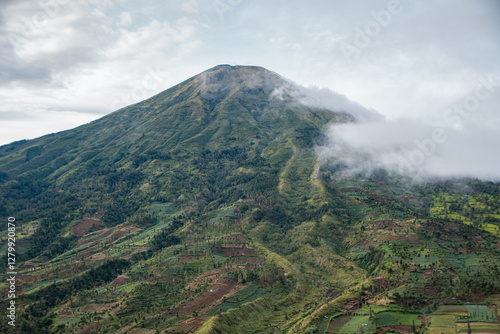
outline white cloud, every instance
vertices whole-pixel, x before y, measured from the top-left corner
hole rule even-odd
[[[9,32],[9,36],[17,56],[29,65],[33,62],[44,60],[51,61],[51,57],[60,61],[63,56],[72,55],[70,59],[66,60],[65,64],[71,63],[76,64],[90,56],[88,51],[103,46],[102,34],[103,34],[102,20],[106,18],[98,15],[79,2],[70,2],[60,5],[57,1],[50,2],[58,5],[45,7],[41,1],[39,6],[33,6],[32,2],[20,1],[5,9],[5,30]]]
[[[8,75],[3,75],[0,67],[0,78],[8,82],[0,91],[2,102],[0,109],[0,119],[16,119],[15,125],[20,125],[11,140],[18,140],[24,132],[26,137],[32,138],[34,133],[41,136],[41,131],[26,131],[30,129],[42,129],[47,132],[59,131],[67,126],[76,126],[78,122],[66,122],[64,117],[57,118],[50,115],[60,115],[61,110],[71,111],[76,115],[82,112],[82,117],[69,117],[75,120],[89,120],[89,114],[95,118],[113,110],[149,97],[185,79],[186,73],[181,65],[182,61],[198,48],[200,43],[196,36],[196,27],[189,20],[179,18],[171,22],[152,19],[139,26],[131,24],[132,16],[125,12],[118,13],[117,20],[109,20],[101,10],[109,10],[111,3],[99,9],[85,6],[78,2],[73,2],[57,9],[57,13],[13,45],[4,39],[4,44],[14,46],[9,55],[12,60],[4,64]],[[42,9],[35,6],[26,6],[27,2],[21,1],[7,8],[11,12],[30,18]],[[46,123],[41,119],[36,120],[19,110],[20,105],[36,112],[41,117],[46,114]],[[17,21],[11,18],[5,25],[10,31],[19,32],[22,27],[15,26]],[[10,142],[5,135],[0,140],[0,144]],[[125,27],[115,28],[115,24],[130,24]],[[25,123],[35,123],[21,126],[23,117]]]
[[[471,101],[471,94],[441,113],[443,117],[421,121],[413,119],[400,119],[389,121],[362,122],[330,126],[325,130],[328,140],[327,144],[317,148],[319,155],[323,157],[328,164],[343,165],[343,172],[348,174],[365,173],[369,174],[379,169],[417,179],[460,177],[470,177],[496,181],[500,181],[500,155],[496,154],[500,145],[498,107],[500,100],[500,87],[490,97],[468,111],[463,107],[467,101]],[[457,105],[461,109],[454,109]]]

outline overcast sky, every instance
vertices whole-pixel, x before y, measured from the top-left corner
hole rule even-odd
[[[425,123],[428,138],[434,126],[445,126],[451,139],[457,129],[475,129],[473,134],[482,134],[485,126],[489,142],[499,139],[500,117],[500,20],[500,1],[496,0],[356,0],[286,0],[187,0],[183,1],[163,0],[1,0],[0,5],[0,145],[74,127],[98,118],[119,108],[144,99],[218,64],[260,65],[302,85],[328,88],[382,114],[394,124]],[[469,105],[468,117],[447,111],[456,103]],[[388,130],[378,125],[361,131],[377,133]]]

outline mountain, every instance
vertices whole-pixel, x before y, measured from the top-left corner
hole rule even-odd
[[[345,121],[350,118],[346,115],[325,110],[307,108],[297,104],[292,99],[270,98],[274,90],[288,83],[277,75],[262,68],[250,67],[217,66],[145,101],[120,110],[99,120],[72,130],[50,135],[31,141],[23,141],[0,147],[0,161],[4,183],[14,179],[26,193],[30,187],[33,192],[26,196],[32,203],[41,190],[53,190],[60,195],[61,191],[70,196],[80,197],[79,201],[89,202],[94,194],[104,195],[114,193],[119,184],[137,181],[136,186],[141,187],[143,178],[154,175],[159,177],[160,188],[150,186],[141,188],[141,200],[154,197],[180,195],[178,188],[171,190],[174,194],[164,194],[163,186],[171,181],[161,182],[172,173],[157,175],[158,169],[176,167],[169,159],[173,157],[180,159],[186,168],[175,168],[180,172],[195,171],[201,173],[191,163],[193,159],[198,160],[208,154],[212,156],[217,153],[244,155],[246,160],[259,159],[284,142],[289,151],[293,141],[300,146],[310,146],[312,140],[324,124],[331,121]],[[35,184],[21,184],[28,176],[36,179]],[[92,190],[75,189],[83,184]],[[205,183],[197,186],[204,188]],[[113,200],[106,198],[104,202]]]
[[[324,164],[314,148],[324,141],[322,130],[327,124],[356,121],[348,107],[331,110],[303,102],[306,90],[261,67],[220,65],[193,77],[149,99],[127,107],[78,128],[0,147],[0,213],[16,219],[17,320],[16,329],[0,323],[1,332],[48,333],[165,333],[350,332],[383,329],[409,330],[426,329],[430,320],[443,316],[439,307],[451,301],[484,302],[475,322],[494,330],[499,327],[492,307],[500,287],[498,228],[500,224],[500,186],[473,179],[420,185],[382,172],[371,176],[343,177],[342,166]],[[456,319],[446,315],[448,323],[459,327],[464,305],[458,305]],[[7,224],[3,227],[2,254],[8,254]],[[7,273],[7,260],[4,256],[0,264]],[[7,307],[10,298],[3,299],[1,307]],[[0,290],[7,292],[10,286],[4,283]]]

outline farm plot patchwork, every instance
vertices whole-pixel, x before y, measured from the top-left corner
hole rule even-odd
[[[473,305],[467,304],[469,305],[465,305],[470,316],[469,322],[487,322],[498,323],[497,317],[495,315],[491,309],[490,309],[485,305],[475,304],[477,305]]]
[[[499,327],[497,318],[492,310],[483,304],[467,304],[463,305],[441,305],[430,317],[429,334],[448,333],[469,333],[469,327],[470,329],[470,333],[499,333]]]
[[[400,312],[379,312],[375,317],[375,321],[378,327],[401,326],[419,326],[422,324],[420,320],[418,320],[418,314],[412,314]]]
[[[354,316],[346,315],[340,315],[342,316],[335,317],[331,319],[325,333],[330,334],[335,334],[340,333],[342,327],[348,323],[353,317]]]
[[[355,316],[339,329],[339,333],[346,333],[346,334],[363,332],[368,333],[376,333],[376,325],[371,321],[369,316]]]
[[[499,206],[498,199],[488,194],[474,195],[460,195],[441,192],[438,196],[434,196],[430,210],[430,214],[436,217],[453,219],[467,225],[474,225],[478,228],[488,232],[494,235],[500,235]]]
[[[265,295],[268,290],[255,284],[249,284],[248,286],[242,289],[227,299],[221,304],[209,311],[206,315],[215,315],[218,310],[225,312],[240,306],[246,303],[251,302]]]
[[[213,211],[209,220],[212,223],[226,223],[228,222],[230,218],[234,216],[235,207],[233,206],[229,206],[224,208],[223,208]]]

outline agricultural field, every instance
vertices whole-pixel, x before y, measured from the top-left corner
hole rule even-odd
[[[438,307],[438,309],[429,316],[429,333],[500,333],[500,328],[498,319],[494,313],[495,307],[491,306],[489,307],[485,304],[455,304],[451,305],[442,305]]]
[[[72,273],[77,268],[96,268],[105,261],[121,258],[131,262],[128,271],[103,286],[93,288],[71,300],[56,314],[55,325],[70,330],[81,328],[91,328],[91,324],[96,321],[106,324],[114,323],[113,328],[120,329],[115,325],[125,324],[124,320],[139,312],[146,316],[153,316],[158,308],[170,308],[171,316],[154,323],[154,328],[163,328],[167,332],[196,330],[207,318],[252,302],[266,295],[271,281],[277,274],[276,267],[265,263],[264,259],[250,247],[246,238],[227,229],[227,235],[219,234],[217,238],[205,238],[208,233],[192,225],[184,233],[185,244],[166,248],[152,257],[147,253],[160,230],[168,228],[178,220],[185,216],[185,209],[177,210],[173,203],[153,203],[149,212],[157,216],[158,223],[142,229],[131,227],[102,228],[82,234],[77,247],[56,257],[48,263],[30,270],[37,277],[35,281],[26,278],[20,289],[28,298],[58,282],[62,284],[74,280]],[[226,224],[234,214],[234,208],[223,208],[207,215],[206,221],[210,223],[215,219],[214,230],[221,224]],[[76,257],[80,259],[79,263],[70,264],[69,258]],[[54,276],[67,278],[54,280]],[[123,319],[117,324],[114,319]]]
[[[261,176],[277,175],[280,180],[275,186],[281,195],[278,200],[255,191],[233,201],[213,199],[210,203],[203,202],[197,194],[178,193],[171,197],[159,196],[138,211],[135,216],[117,224],[106,223],[106,213],[91,210],[73,219],[63,232],[73,244],[52,254],[36,256],[20,262],[18,286],[21,306],[32,326],[37,321],[51,323],[50,332],[57,333],[107,332],[112,333],[379,333],[389,332],[450,333],[484,333],[498,333],[498,310],[493,305],[500,304],[500,251],[498,236],[485,229],[444,216],[433,208],[432,196],[440,196],[448,211],[454,208],[453,203],[466,197],[441,190],[413,187],[374,179],[338,178],[335,173],[324,171],[315,176],[304,161],[310,163],[313,155],[293,146],[291,140],[290,151],[281,153],[290,160],[288,169],[277,174],[270,166]],[[493,199],[477,197],[473,212],[494,209]],[[28,305],[40,305],[48,312],[47,316],[37,318],[37,309]],[[288,189],[294,178],[299,178],[300,189]],[[39,222],[26,223],[26,231],[32,231]],[[252,180],[254,172],[238,176]],[[230,193],[218,192],[218,196],[230,196]],[[3,282],[0,287],[4,292],[8,285]]]
[[[376,331],[376,327],[374,323],[369,319],[369,316],[354,316],[344,325],[340,329],[340,333],[373,333]]]
[[[374,333],[377,329],[383,329],[387,331],[410,330],[422,328],[423,322],[419,319],[420,315],[415,313],[408,313],[395,303],[386,306],[373,304],[367,304],[353,313],[349,314],[339,313],[329,319],[329,323],[323,333]]]
[[[493,235],[500,236],[500,202],[498,198],[488,194],[451,194],[442,192],[433,197],[432,206],[430,209],[430,215],[437,217],[450,219],[468,225],[472,225]]]

